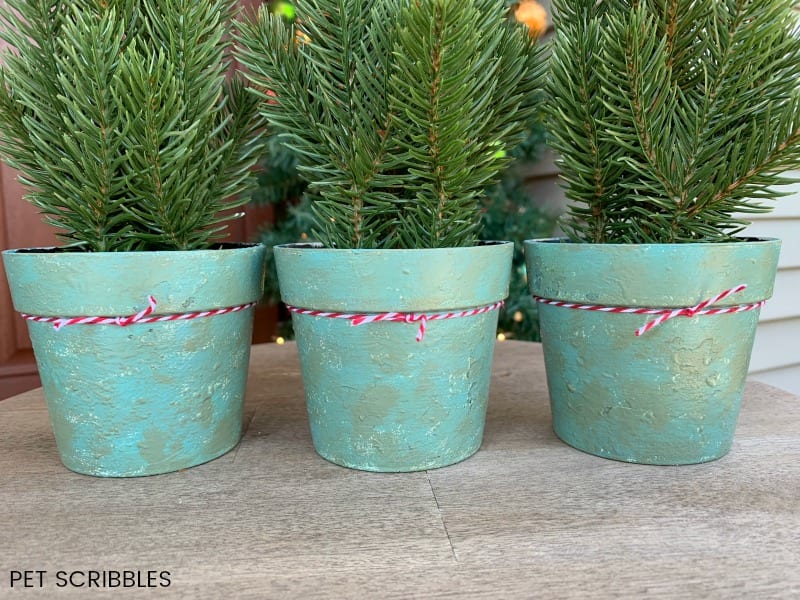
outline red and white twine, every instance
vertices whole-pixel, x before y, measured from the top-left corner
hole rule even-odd
[[[161,322],[187,320],[215,316],[245,310],[255,306],[256,302],[236,306],[204,311],[159,315],[151,316],[157,305],[156,300],[151,294],[148,298],[148,306],[136,314],[125,316],[115,316],[53,317],[38,316],[21,313],[22,318],[34,322],[53,323],[55,329],[59,331],[62,327],[74,325],[112,325],[124,327],[128,325]]]
[[[762,307],[767,302],[764,300],[754,303],[721,308],[707,308],[733,294],[746,290],[747,284],[741,284],[724,291],[692,307],[676,308],[638,308],[580,304],[547,299],[534,295],[536,302],[548,305],[580,310],[630,314],[659,315],[635,331],[635,335],[640,336],[661,324],[676,317],[693,317],[698,316],[736,313],[754,310]]]
[[[357,326],[369,323],[380,322],[420,323],[416,339],[420,343],[424,338],[428,321],[444,320],[449,319],[473,316],[499,309],[505,304],[503,300],[486,306],[455,312],[423,313],[386,312],[382,313],[344,313],[300,308],[287,305],[288,310],[296,314],[349,320],[352,326]]]

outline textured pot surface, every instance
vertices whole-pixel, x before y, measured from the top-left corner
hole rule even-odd
[[[28,325],[59,451],[65,466],[77,472],[101,476],[135,476],[170,472],[206,462],[229,451],[240,439],[243,400],[249,359],[253,309],[187,320],[116,325],[69,325],[56,330],[52,323],[30,321]],[[265,250],[261,245],[216,250],[173,252],[90,253],[11,251],[2,253],[16,310],[41,317],[122,316],[135,314],[147,307],[150,294],[158,303],[153,315],[183,314],[243,305],[261,298]]]
[[[482,440],[497,322],[497,310],[476,315],[428,322],[423,340],[416,342],[419,323],[376,322],[353,326],[349,320],[301,314],[293,314],[313,441],[319,454],[332,462],[352,468],[375,471],[413,471],[444,466],[463,460],[478,450]],[[306,309],[352,313],[413,312],[442,312],[476,308],[495,303],[507,296],[513,245],[506,243],[474,247],[430,250],[337,250],[291,246],[276,246],[276,261],[283,299],[288,304]]]
[[[732,442],[759,314],[759,309],[739,313],[673,318],[637,337],[635,331],[655,316],[590,311],[542,304],[538,305],[555,434],[570,445],[593,454],[624,461],[653,464],[687,464],[714,460],[728,452]],[[689,308],[741,283],[749,287],[715,304],[712,309],[754,303],[771,297],[780,249],[779,240],[752,240],[720,244],[632,245],[575,244],[557,240],[533,240],[525,243],[530,290],[535,295],[552,300],[613,307],[648,308]]]

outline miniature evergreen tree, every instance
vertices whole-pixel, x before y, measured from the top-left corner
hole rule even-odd
[[[523,27],[508,19],[503,0],[434,0],[419,3],[406,0],[308,0],[297,7],[297,20],[291,24],[262,7],[255,21],[240,25],[241,60],[249,70],[264,115],[297,154],[301,173],[318,199],[311,204],[315,221],[314,237],[330,247],[378,248],[466,246],[475,243],[479,231],[483,190],[509,162],[508,150],[518,144],[526,122],[539,104],[538,91],[543,68],[540,52]]]
[[[556,36],[552,49],[547,114],[553,148],[560,154],[560,165],[572,205],[564,228],[574,240],[604,243],[661,243],[731,241],[748,223],[736,213],[766,212],[772,207],[762,202],[781,195],[774,186],[790,181],[780,173],[800,165],[800,41],[792,0],[669,0],[554,0]]]
[[[535,206],[516,164],[537,161],[544,142],[544,131],[541,123],[533,122],[523,142],[509,153],[514,162],[500,174],[500,180],[486,189],[483,197],[480,230],[480,239],[513,241],[515,247],[509,296],[499,314],[498,333],[509,339],[539,341],[537,305],[527,292],[527,278],[523,249],[524,239],[549,236],[553,231],[554,218]],[[253,194],[253,201],[274,204],[276,211],[274,223],[265,223],[259,240],[267,247],[267,271],[273,275],[266,277],[264,301],[270,304],[279,304],[280,296],[272,249],[274,245],[311,241],[309,234],[313,228],[312,202],[306,192],[306,185],[297,172],[295,154],[272,135],[267,144],[269,150],[260,163],[258,185]],[[278,335],[288,339],[294,338],[288,312],[278,322]]]
[[[176,249],[184,250],[209,247],[219,238],[226,221],[239,215],[221,211],[244,204],[248,198],[231,199],[245,189],[260,152],[259,129],[264,125],[255,108],[257,103],[239,79],[226,79],[231,61],[229,53],[229,26],[235,3],[231,1],[89,0],[7,0],[2,15],[2,37],[15,51],[5,53],[0,79],[0,150],[10,165],[20,170],[22,181],[30,191],[26,197],[60,230],[65,241],[78,249],[101,251]]]

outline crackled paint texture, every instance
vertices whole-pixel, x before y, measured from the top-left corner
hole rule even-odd
[[[64,465],[74,471],[90,475],[118,477],[160,474],[201,464],[222,455],[237,444],[241,434],[242,410],[249,358],[253,310],[192,320],[119,326],[67,326],[58,331],[49,323],[28,323],[56,441]],[[159,301],[155,314],[181,313],[241,305],[261,298],[265,249],[261,246],[247,246],[234,249],[182,252],[115,253],[33,253],[8,250],[3,256],[16,310],[43,316],[112,316],[133,314],[145,307],[150,293]]]
[[[383,322],[352,326],[348,321],[294,314],[293,321],[299,350],[313,442],[318,454],[337,464],[363,470],[393,472],[415,471],[451,465],[474,454],[481,445],[488,399],[489,381],[496,333],[497,311],[480,315],[428,323],[424,340],[416,342],[417,324]],[[437,312],[473,308],[493,303],[507,296],[513,245],[505,243],[466,248],[427,250],[336,250],[290,246],[275,248],[283,301],[299,307],[330,311],[363,312]]]
[[[669,465],[699,463],[722,457],[731,447],[755,333],[759,311],[673,319],[636,338],[634,331],[653,317],[583,311],[540,304],[540,321],[554,430],[563,441],[588,453],[629,462]],[[771,297],[780,247],[778,239],[719,244],[647,245],[597,245],[568,243],[557,240],[526,241],[527,263],[531,293],[545,298],[600,305],[661,308],[691,306],[737,284],[747,283],[748,289],[715,305],[719,307],[758,302]]]

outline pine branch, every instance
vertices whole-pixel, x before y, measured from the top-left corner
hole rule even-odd
[[[259,159],[265,142],[258,139],[263,133],[266,123],[260,116],[258,110],[258,98],[250,93],[242,80],[236,79],[225,84],[225,100],[223,108],[217,111],[219,124],[222,126],[216,148],[220,155],[219,165],[212,180],[209,198],[229,199],[243,193],[251,187],[254,175],[252,169]],[[226,200],[226,207],[240,206],[248,202],[249,198],[245,195],[236,200]]]
[[[496,0],[409,2],[405,0],[310,0],[302,5],[295,29],[262,9],[255,20],[241,24],[239,38],[241,59],[261,101],[261,113],[297,154],[300,173],[307,178],[316,198],[311,207],[316,219],[315,235],[332,247],[420,247],[473,244],[479,220],[478,196],[508,159],[503,150],[522,134],[524,122],[536,108],[541,66],[529,57],[536,53],[520,27],[513,33],[504,21],[503,3]]]
[[[564,10],[553,52],[553,73],[550,84],[551,102],[561,108],[552,111],[552,134],[573,203],[566,228],[577,239],[599,242],[679,242],[731,240],[746,224],[736,213],[762,212],[771,208],[759,202],[782,195],[774,186],[790,181],[780,173],[800,166],[800,106],[796,84],[800,69],[800,46],[790,0],[717,0],[701,5],[690,0],[643,0],[631,6],[621,2],[604,3],[604,11],[595,11],[590,2],[578,3]],[[599,67],[599,94],[604,100],[602,111],[586,110],[586,100],[571,92],[582,83],[585,57],[590,55]],[[597,172],[599,155],[616,171],[611,181],[623,192],[618,195],[600,195],[588,185],[589,175]],[[603,36],[595,39],[579,33],[601,28]],[[582,136],[576,123],[589,123],[590,134]],[[577,30],[574,43],[564,38]]]
[[[393,225],[396,199],[383,191],[398,183],[391,175],[382,176],[394,168],[396,162],[392,156],[392,119],[386,95],[387,66],[392,47],[393,29],[378,27],[379,19],[387,17],[386,5],[378,5],[371,11],[372,2],[362,0],[346,2],[340,1],[337,11],[333,12],[326,6],[315,6],[315,17],[309,16],[307,33],[312,42],[301,46],[311,65],[315,86],[315,95],[319,97],[327,119],[318,125],[325,130],[330,152],[337,157],[338,177],[327,177],[323,188],[313,181],[310,189],[318,190],[321,197],[313,206],[313,210],[325,227],[325,238],[338,237],[334,244],[339,247],[373,247],[382,245],[381,239],[388,228]],[[318,19],[320,9],[329,18]],[[347,223],[347,233],[337,233]],[[364,69],[365,64],[375,68]]]
[[[474,3],[441,2],[425,5],[418,10],[407,9],[407,27],[401,30],[395,55],[397,67],[390,81],[393,102],[403,109],[401,141],[408,155],[409,170],[416,178],[407,188],[413,192],[416,201],[408,204],[401,215],[400,233],[408,245],[434,247],[473,244],[476,238],[480,220],[479,203],[484,189],[510,160],[505,150],[518,142],[525,123],[539,102],[536,96],[542,61],[522,29],[509,27],[491,1],[482,0]],[[462,33],[483,27],[485,32],[482,38],[468,37]],[[408,81],[425,81],[428,89],[417,86],[408,91]],[[430,222],[424,238],[420,236],[418,222]],[[410,103],[404,99],[403,94],[412,94]]]
[[[10,0],[2,17],[2,35],[17,51],[6,54],[0,82],[0,149],[10,164],[21,170],[20,180],[30,189],[27,195],[51,223],[65,231],[61,236],[83,249],[99,251],[206,248],[222,235],[223,209],[243,202],[225,196],[243,191],[261,144],[257,135],[262,125],[255,112],[255,103],[234,83],[239,98],[227,99],[225,83],[230,58],[226,36],[234,2],[221,0],[204,3],[182,0],[164,4],[155,0],[75,0],[69,3],[52,0]],[[236,116],[227,111],[226,103],[238,104]]]
[[[191,189],[196,185],[186,174],[190,167],[189,150],[194,146],[198,133],[196,124],[182,129],[186,108],[180,101],[182,86],[174,66],[163,51],[152,57],[145,57],[135,45],[125,55],[121,66],[122,90],[125,95],[118,99],[127,109],[132,127],[128,137],[125,168],[130,179],[129,196],[123,205],[124,209],[137,224],[143,245],[163,243],[165,248],[187,249],[189,242],[185,235],[196,225],[181,218],[192,195]]]
[[[612,119],[602,101],[601,82],[598,76],[602,65],[602,56],[596,50],[600,45],[602,33],[600,16],[601,6],[593,0],[553,0],[554,13],[559,15],[559,22],[551,51],[548,87],[549,102],[544,105],[548,120],[557,125],[549,128],[550,144],[560,156],[557,162],[567,185],[566,194],[573,203],[569,210],[574,220],[565,224],[565,228],[575,237],[582,237],[595,242],[605,242],[608,220],[602,206],[616,201],[622,193],[623,168],[614,161],[613,148],[610,144],[604,144],[599,131],[599,122],[611,123]]]

